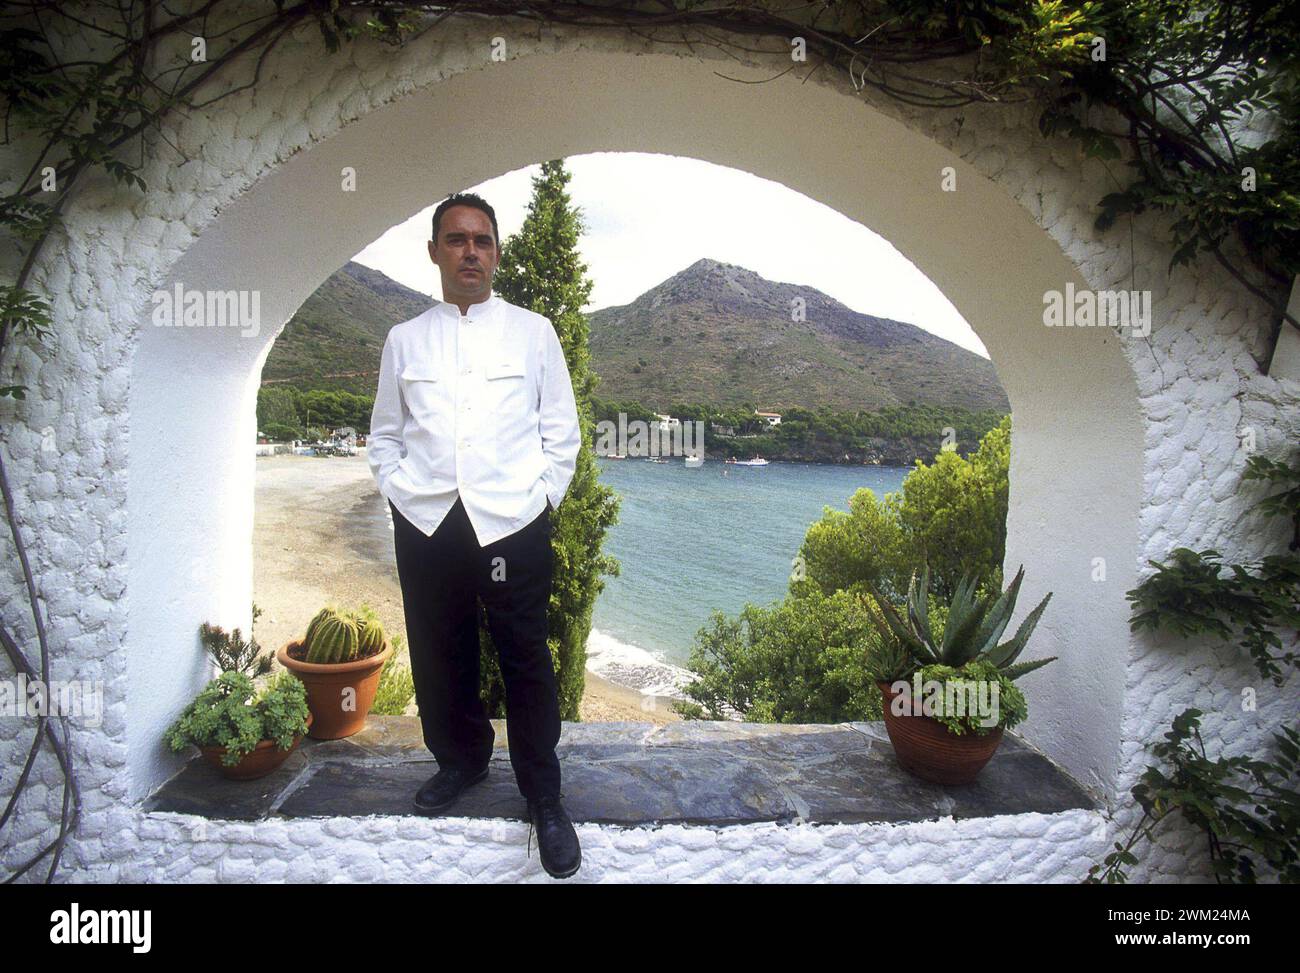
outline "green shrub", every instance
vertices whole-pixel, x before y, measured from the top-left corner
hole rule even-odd
[[[398,666],[397,659],[402,639],[400,635],[393,635],[392,642],[394,650],[383,666],[374,702],[370,710],[371,714],[396,716],[404,714],[415,694],[413,676],[410,667],[406,665]]]
[[[684,718],[721,720],[736,712],[751,722],[837,722],[881,719],[880,696],[862,661],[868,644],[880,640],[860,597],[844,590],[826,596],[814,588],[801,597],[791,596],[769,607],[746,605],[737,619],[716,611],[697,634],[688,665],[699,677],[683,689],[690,700],[674,707]]]
[[[300,427],[278,423],[271,423],[260,429],[270,442],[291,442],[296,439],[304,438]]]
[[[903,600],[911,577],[928,566],[936,596],[947,604],[964,574],[983,578],[985,588],[1001,590],[1009,480],[1010,416],[986,434],[968,461],[952,450],[940,452],[931,466],[919,462],[904,480],[900,491],[878,499],[870,488],[860,488],[849,499],[848,513],[827,506],[822,518],[810,526],[800,550],[805,575],[790,582],[792,594],[815,586],[825,593],[840,590],[864,590],[872,583],[897,602]]]

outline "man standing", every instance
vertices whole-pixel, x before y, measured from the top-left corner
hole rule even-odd
[[[369,466],[390,506],[413,678],[424,738],[440,769],[415,794],[416,810],[429,815],[449,808],[464,788],[485,779],[496,736],[479,694],[479,599],[483,603],[505,686],[509,755],[518,786],[527,802],[531,830],[536,828],[542,865],[554,877],[568,877],[580,868],[581,854],[576,832],[562,803],[560,766],[555,751],[561,729],[556,678],[547,641],[547,610],[552,579],[551,510],[560,504],[574,475],[581,435],[568,367],[556,331],[548,318],[507,302],[492,292],[491,281],[502,255],[494,210],[476,194],[455,194],[436,207],[428,251],[441,276],[444,300],[415,318],[392,327],[385,341],[367,451]]]

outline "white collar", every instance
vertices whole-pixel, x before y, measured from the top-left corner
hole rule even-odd
[[[501,300],[493,291],[484,301],[469,305],[466,317],[472,321],[484,318],[496,310],[497,303]],[[458,319],[461,315],[459,305],[442,300],[435,307],[435,312],[446,314]]]

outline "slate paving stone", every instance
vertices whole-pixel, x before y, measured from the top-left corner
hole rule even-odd
[[[1043,757],[1026,749],[1003,754],[1001,747],[972,784],[955,786],[941,785],[919,779],[899,766],[892,750],[883,749],[873,752],[884,763],[869,761],[864,753],[844,755],[843,761],[804,769],[799,782],[793,786],[810,808],[809,821],[824,823],[835,821],[850,823],[936,819],[949,816],[962,819],[1031,812],[1055,813],[1074,808],[1089,809],[1095,806],[1087,794]],[[863,788],[863,781],[871,781],[870,789]]]
[[[965,818],[1029,812],[1054,813],[1068,809],[1088,809],[1095,805],[1082,788],[1042,756],[1028,749],[1002,754],[1001,747],[972,784],[945,789],[955,804],[954,817]]]
[[[280,815],[291,818],[333,816],[418,815],[412,803],[416,792],[439,769],[435,760],[405,761],[384,767],[369,768],[361,775],[355,767],[343,764],[325,764],[290,794],[277,809]],[[526,819],[526,806],[518,790],[508,760],[493,756],[487,778],[463,791],[456,803],[444,813],[467,817]]]
[[[348,739],[367,746],[403,746],[418,750],[424,747],[421,723],[418,718],[369,715],[361,731]],[[494,721],[494,728],[497,728],[496,723],[505,721]]]
[[[1037,753],[1032,748],[1013,733],[1004,732],[1003,737],[998,749],[998,753]]]
[[[883,723],[861,722],[851,722],[842,725],[849,727],[858,732],[872,739],[880,741],[889,744],[889,738],[887,732],[884,727]]]
[[[653,724],[624,722],[598,723],[566,723],[562,724],[561,738],[557,746],[557,754],[563,765],[567,765],[568,759],[576,757],[592,761],[640,757],[645,751],[647,738],[652,738],[657,727]]]
[[[645,742],[649,752],[659,753],[669,749],[724,751],[734,759],[786,762],[828,759],[832,754],[860,749],[866,745],[862,734],[841,724],[816,725],[738,723],[728,724],[700,722],[694,725],[670,723],[658,729]]]
[[[197,815],[205,818],[247,821],[265,818],[276,799],[310,764],[300,745],[275,772],[265,777],[249,781],[228,780],[200,756],[196,756],[175,776],[144,801],[143,810]]]
[[[618,763],[591,763],[575,761],[565,768],[564,786],[565,804],[573,820],[630,825],[652,823],[692,823],[720,825],[791,818],[794,814],[778,786],[757,762],[741,761],[724,752],[686,751],[672,755],[671,761],[656,753]]]
[[[308,759],[313,762],[335,759],[346,761],[362,761],[383,758],[385,749],[395,754],[411,752],[408,747],[375,745],[361,741],[354,737],[335,740],[314,740],[309,738],[301,743],[301,749],[308,754]]]
[[[598,744],[628,744],[640,746],[643,740],[653,735],[658,726],[650,723],[628,722],[580,723],[562,722],[561,744],[585,745]]]
[[[808,728],[800,732],[771,732],[756,734],[745,740],[736,740],[726,745],[729,752],[781,761],[820,761],[836,755],[864,750],[863,735],[854,730],[837,726]]]
[[[803,819],[811,823],[856,823],[913,821],[941,816],[942,789],[916,779],[899,768],[892,752],[877,748],[838,754],[834,759],[800,767],[798,777],[786,782]]]
[[[1010,733],[974,784],[948,788],[918,779],[899,766],[882,724],[862,722],[820,725],[687,721],[659,726],[648,723],[564,723],[557,752],[562,763],[564,803],[574,821],[627,825],[674,823],[720,825],[801,818],[811,823],[917,822],[951,815],[960,818],[1096,807],[1085,791],[1044,757]],[[146,801],[145,809],[242,820],[331,816],[414,815],[414,792],[439,769],[424,745],[418,717],[370,717],[363,732],[339,741],[306,741],[276,773],[257,782],[228,782],[198,757]],[[525,799],[519,794],[509,759],[505,722],[494,720],[497,739],[487,779],[467,789],[444,814],[475,818],[527,820]]]
[[[347,756],[351,754],[346,745],[362,748],[370,754],[384,759],[417,760],[432,760],[432,755],[424,744],[421,724],[418,718],[403,716],[369,716],[362,731],[338,741],[307,741],[303,743],[317,749],[322,756],[333,755]],[[507,748],[505,719],[491,720],[495,733],[494,749],[505,752]]]

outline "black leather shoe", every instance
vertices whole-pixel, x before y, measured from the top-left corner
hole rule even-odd
[[[544,869],[554,878],[566,878],[578,871],[581,863],[581,851],[576,831],[558,795],[527,801],[530,820],[529,849],[530,854],[533,827],[537,830],[540,859]]]
[[[488,771],[487,767],[472,775],[458,768],[448,767],[441,769],[422,786],[414,798],[414,805],[417,811],[426,814],[436,814],[453,804],[465,788],[486,778]]]

